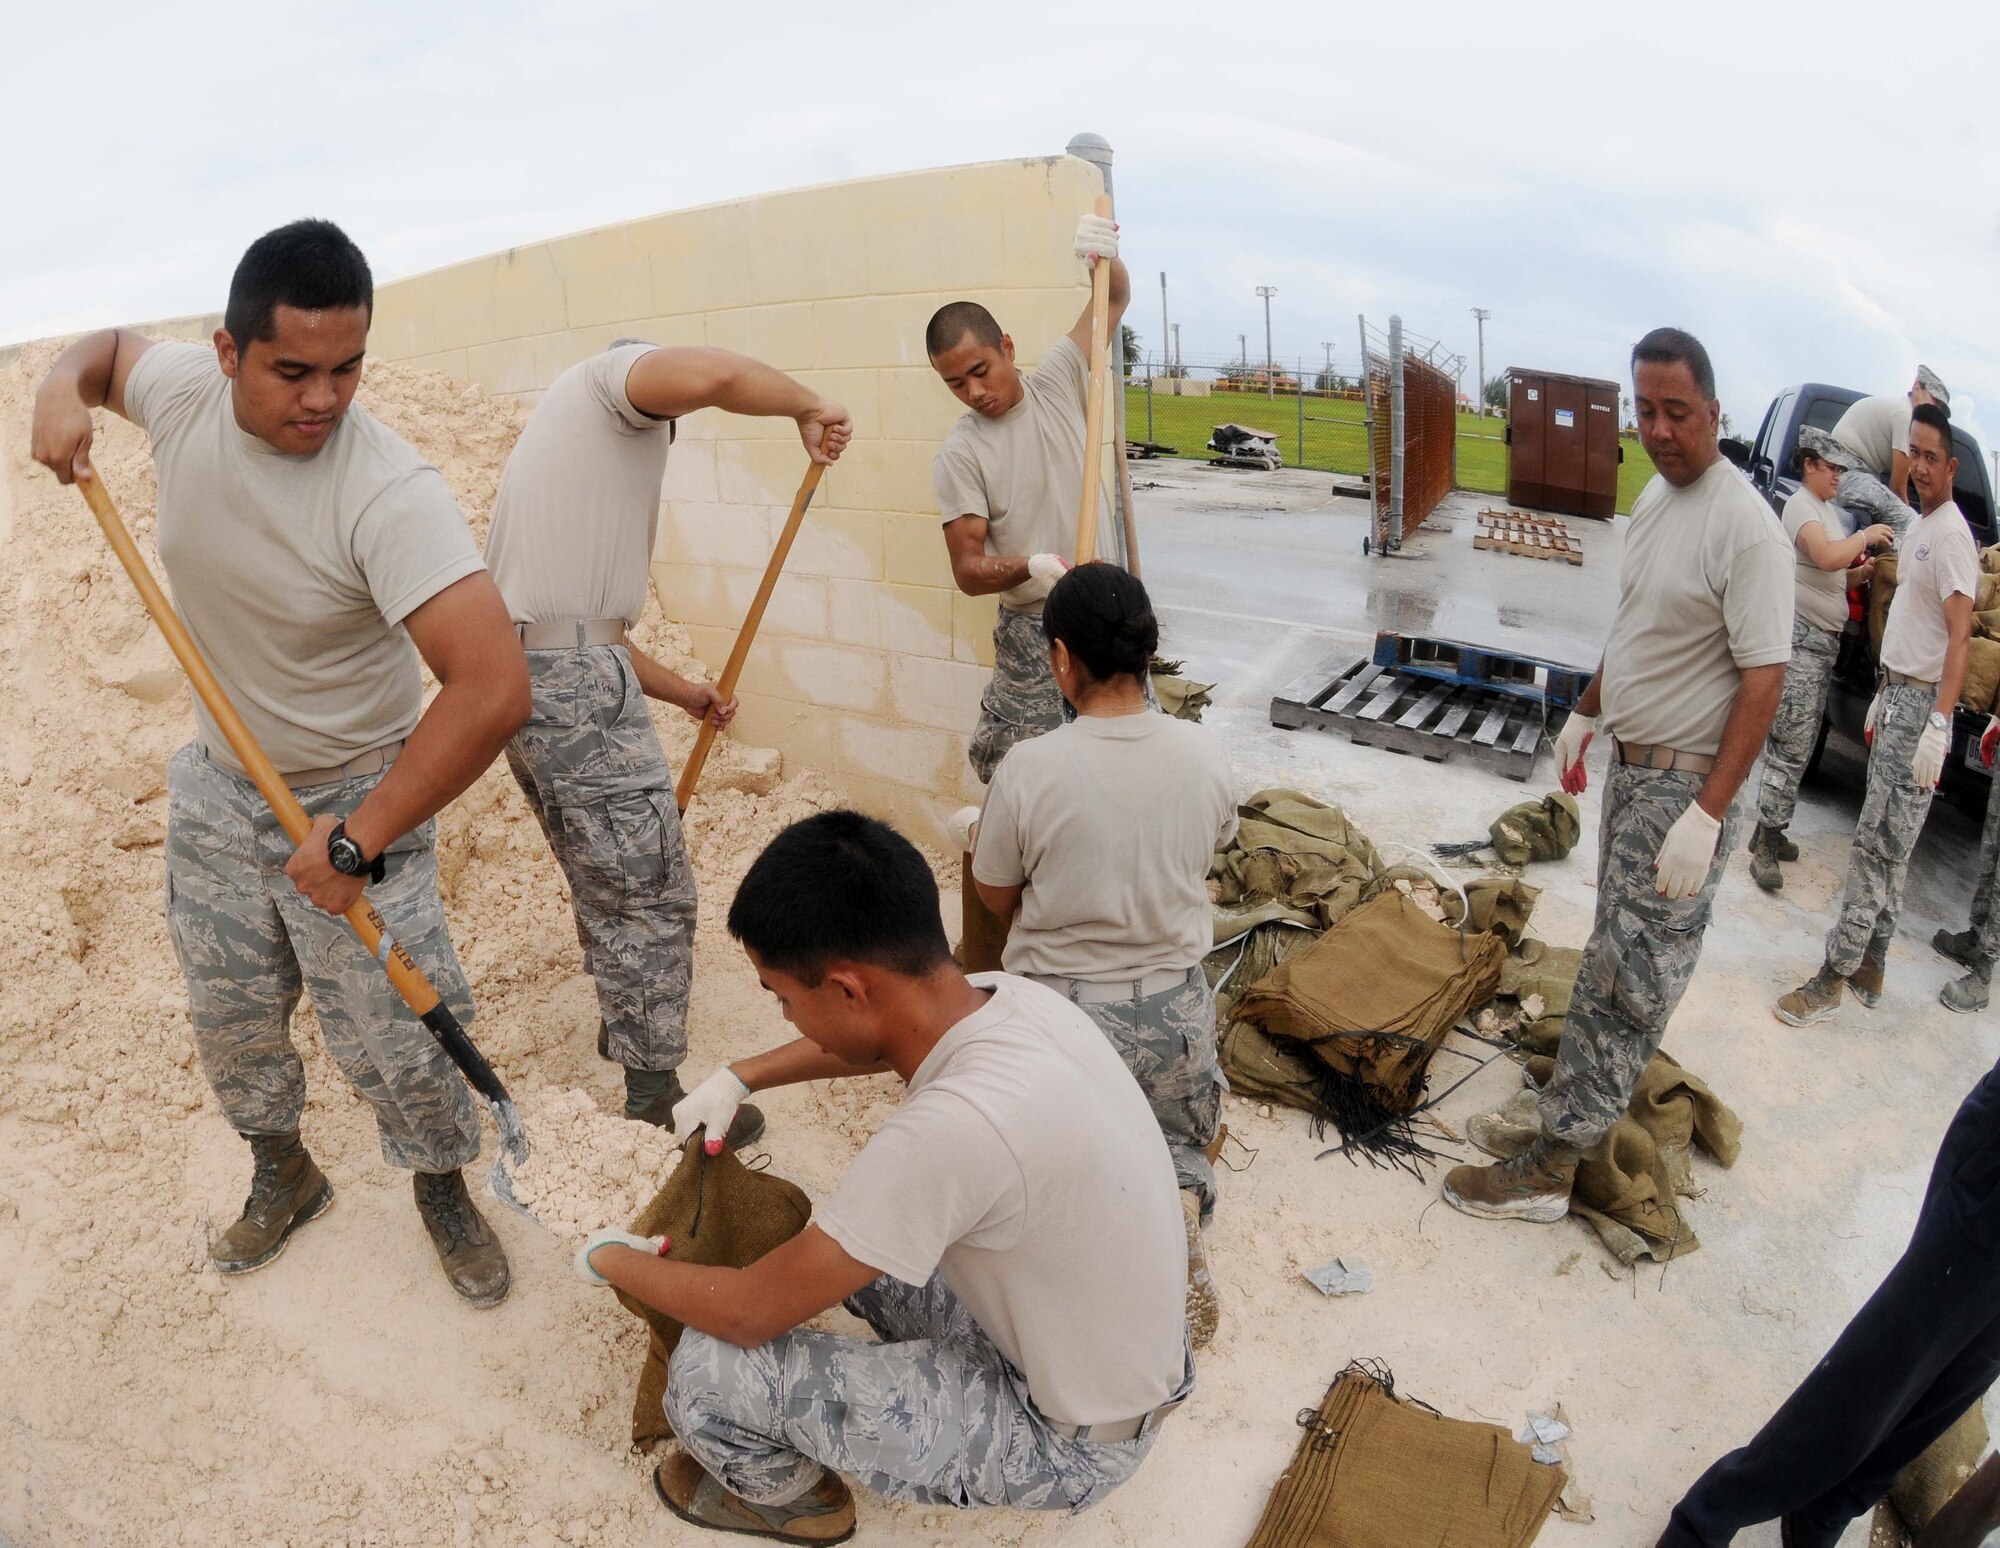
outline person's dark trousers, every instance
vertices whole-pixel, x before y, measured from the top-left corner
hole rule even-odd
[[[1715,1462],[1676,1507],[1658,1548],[1724,1548],[1744,1526],[1783,1518],[1795,1548],[1833,1548],[1849,1523],[1883,1499],[1896,1476],[1969,1408],[2000,1375],[2000,1065],[1970,1092],[1944,1135],[1910,1245],[1826,1355],[1749,1445]]]

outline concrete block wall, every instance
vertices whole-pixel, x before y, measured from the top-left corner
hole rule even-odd
[[[662,215],[503,252],[380,287],[370,351],[532,402],[564,369],[621,336],[732,348],[794,373],[853,412],[856,439],[820,485],[741,680],[738,734],[834,776],[858,805],[939,843],[945,814],[978,792],[964,755],[990,665],[994,602],[961,596],[951,582],[929,475],[935,448],[961,409],[927,366],[921,330],[945,299],[977,298],[996,314],[1028,366],[1073,323],[1088,294],[1070,237],[1102,186],[1094,165],[1064,156],[944,169],[802,190]],[[703,660],[719,673],[806,465],[792,425],[703,412],[682,423],[668,469],[652,577],[666,615],[686,625]]]

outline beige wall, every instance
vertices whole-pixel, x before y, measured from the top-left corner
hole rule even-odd
[[[926,364],[921,329],[942,301],[968,296],[986,303],[1018,342],[1025,364],[1072,324],[1087,294],[1070,236],[1102,185],[1097,168],[1070,157],[969,166],[803,190],[664,215],[507,251],[381,287],[370,351],[531,400],[569,365],[624,335],[741,350],[798,375],[854,413],[856,442],[821,485],[742,677],[739,734],[838,777],[858,804],[936,841],[943,816],[977,791],[964,757],[991,658],[992,601],[963,598],[952,586],[930,487],[930,459],[959,409]],[[685,421],[669,464],[653,579],[667,615],[687,625],[703,660],[720,670],[806,464],[791,425],[701,413]]]

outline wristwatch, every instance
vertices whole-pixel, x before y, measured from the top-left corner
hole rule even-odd
[[[1945,714],[1934,709],[1929,714],[1929,724],[1932,728],[1942,731],[1949,730],[1950,722]]]
[[[336,824],[327,841],[328,862],[336,871],[349,876],[366,876],[371,882],[380,883],[384,878],[386,871],[385,858],[379,854],[371,860],[364,857],[359,845],[348,835],[343,820]]]

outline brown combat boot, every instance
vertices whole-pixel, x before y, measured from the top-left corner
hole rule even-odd
[[[330,1184],[304,1148],[298,1131],[277,1135],[245,1135],[253,1151],[253,1179],[241,1216],[211,1246],[211,1256],[219,1272],[227,1276],[247,1273],[274,1261],[297,1228],[325,1213],[334,1199]]]
[[[1797,844],[1789,838],[1785,828],[1767,829],[1769,834],[1773,852],[1778,860],[1788,863],[1797,861],[1800,857],[1800,850]]]
[[[692,1457],[683,1452],[670,1456],[654,1470],[654,1491],[662,1503],[679,1519],[699,1527],[796,1544],[839,1544],[853,1537],[856,1526],[856,1505],[848,1485],[831,1471],[824,1472],[820,1480],[800,1498],[779,1506],[758,1505],[734,1495]]]
[[[1192,1346],[1196,1349],[1203,1349],[1213,1340],[1219,1324],[1219,1300],[1216,1294],[1201,1232],[1200,1196],[1194,1191],[1183,1189],[1181,1195],[1186,1233],[1188,1274],[1186,1297],[1186,1311]]]
[[[1774,1006],[1774,1013],[1779,1020],[1794,1026],[1804,1026],[1826,1019],[1838,1009],[1841,1003],[1843,978],[1824,962],[1820,969],[1804,984],[1780,998]]]
[[[456,1292],[473,1306],[494,1306],[506,1297],[512,1280],[503,1248],[468,1194],[461,1170],[440,1174],[414,1172],[413,1183],[418,1212],[432,1239],[447,1278]]]
[[[1879,1004],[1883,990],[1886,948],[1871,947],[1855,972],[1847,976],[1846,985],[1865,1008],[1873,1009]]]
[[[1932,944],[1935,951],[1947,959],[1969,968],[1977,965],[1978,951],[1978,932],[1969,928],[1963,931],[1952,932],[1941,929],[1934,933]]]
[[[1442,1195],[1446,1202],[1465,1213],[1491,1218],[1550,1224],[1567,1216],[1580,1151],[1543,1135],[1514,1158],[1484,1166],[1464,1165],[1453,1169],[1444,1180]]]
[[[1780,890],[1784,884],[1778,862],[1782,858],[1778,842],[1782,837],[1781,830],[1770,829],[1760,824],[1754,829],[1749,845],[1749,868],[1752,879],[1759,888],[1768,892]]]
[[[627,1068],[625,1117],[676,1133],[672,1109],[686,1096],[675,1069],[661,1072],[640,1071]],[[760,1108],[748,1102],[739,1105],[726,1137],[726,1145],[732,1150],[740,1150],[756,1143],[765,1134],[766,1120]]]

